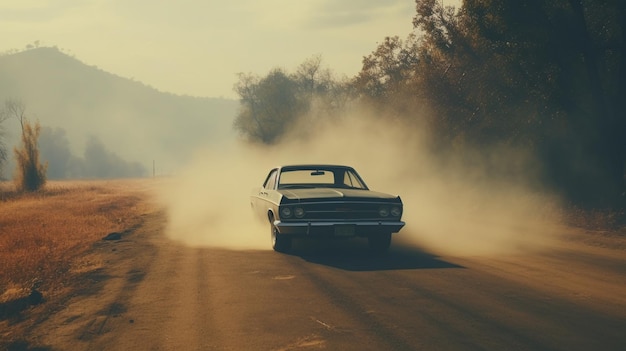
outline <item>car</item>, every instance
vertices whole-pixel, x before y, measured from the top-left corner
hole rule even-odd
[[[261,186],[252,190],[250,201],[253,211],[260,219],[269,224],[272,247],[277,252],[285,252],[291,249],[293,239],[302,238],[329,239],[341,239],[357,237],[367,237],[369,249],[378,253],[386,251],[390,246],[393,233],[399,232],[406,224],[402,221],[403,203],[399,196],[370,190],[356,171],[351,167],[342,165],[305,164],[301,165],[287,165],[271,169]]]

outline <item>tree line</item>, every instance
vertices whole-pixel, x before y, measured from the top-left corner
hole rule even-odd
[[[329,69],[322,69],[320,56],[307,60],[292,74],[276,68],[265,76],[241,74],[235,88],[240,97],[241,107],[233,126],[250,140],[270,144],[289,133],[290,127],[309,113],[313,106],[327,106],[326,118],[336,117],[341,108],[353,103],[365,104],[387,118],[395,116],[429,130],[437,146],[442,148],[461,142],[491,148],[505,146],[529,149],[542,164],[541,180],[573,204],[597,207],[624,206],[624,163],[626,158],[626,5],[620,0],[465,0],[459,8],[443,5],[437,0],[416,0],[416,13],[413,20],[414,31],[405,38],[387,36],[371,54],[363,58],[361,71],[351,79],[337,80]],[[423,114],[425,105],[431,113]]]
[[[65,129],[59,127],[55,128],[44,126],[41,130],[41,134],[39,138],[39,144],[41,151],[41,158],[48,163],[47,175],[51,179],[100,179],[145,177],[149,173],[143,164],[135,161],[127,161],[117,154],[108,149],[101,139],[93,135],[86,140],[85,146],[82,157],[73,154]]]
[[[66,136],[65,130],[61,128],[42,127],[38,121],[30,121],[26,115],[26,106],[22,101],[14,99],[7,99],[0,111],[0,171],[3,171],[9,158],[9,151],[5,142],[6,132],[2,129],[3,122],[11,118],[18,119],[20,126],[20,144],[13,149],[16,163],[13,179],[17,189],[21,191],[30,192],[42,189],[45,185],[48,179],[81,179],[139,177],[145,176],[147,172],[144,166],[137,162],[128,162],[106,148],[100,139],[95,136],[90,137],[87,141],[83,157],[78,157],[72,154],[69,141]]]

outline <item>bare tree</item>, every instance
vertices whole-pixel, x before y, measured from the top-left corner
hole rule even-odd
[[[18,100],[10,99],[5,101],[5,108],[3,112],[4,119],[12,117],[19,119],[21,130],[21,143],[20,147],[15,147],[14,152],[16,157],[17,165],[16,175],[14,180],[19,191],[36,191],[40,189],[45,185],[46,177],[47,164],[41,164],[39,160],[39,154],[38,139],[40,134],[41,128],[39,123],[31,124],[26,117],[24,103]]]

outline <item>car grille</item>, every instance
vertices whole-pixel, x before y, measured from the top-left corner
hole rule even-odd
[[[305,216],[301,220],[317,221],[326,220],[338,221],[345,220],[386,220],[393,219],[390,217],[381,217],[379,214],[379,209],[384,206],[391,207],[392,203],[373,203],[343,202],[341,203],[331,203],[309,204],[303,205],[305,212]]]

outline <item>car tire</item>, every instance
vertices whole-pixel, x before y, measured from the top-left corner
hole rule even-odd
[[[272,224],[270,224],[271,233],[271,237],[272,247],[274,251],[281,252],[287,252],[291,247],[291,238],[287,237],[284,235],[280,235],[277,228]]]
[[[389,248],[391,243],[392,233],[385,233],[383,234],[378,234],[369,236],[368,241],[369,248],[371,252],[376,253],[381,253],[386,252]]]

